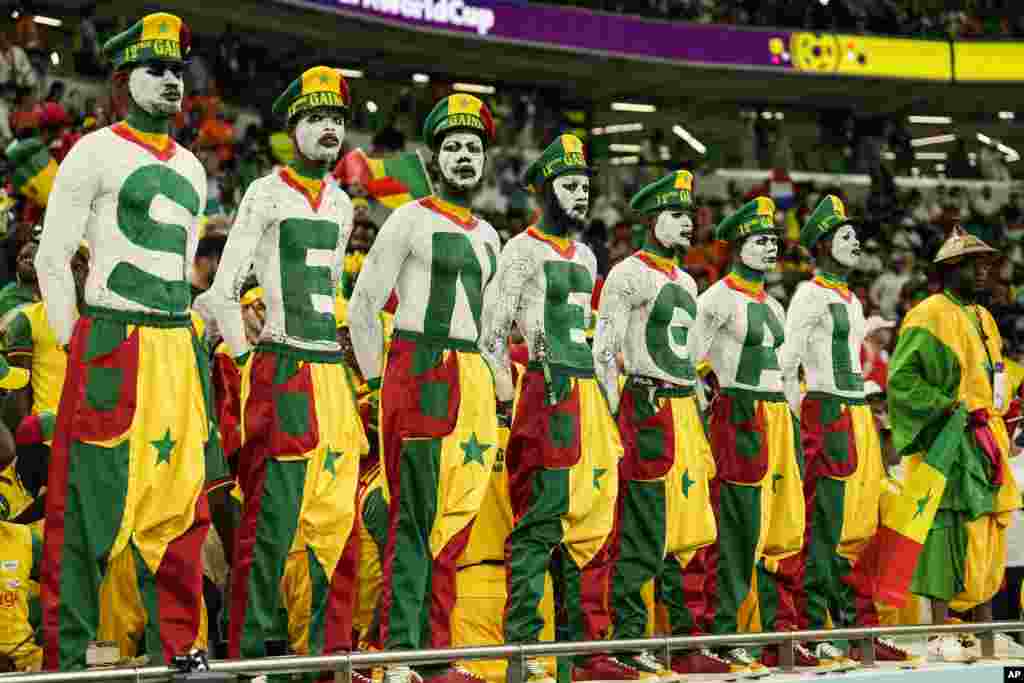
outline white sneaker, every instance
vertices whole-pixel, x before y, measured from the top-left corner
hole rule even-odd
[[[413,672],[409,666],[399,665],[388,667],[385,673],[384,683],[413,683]]]
[[[527,659],[525,663],[525,676],[527,683],[556,683],[556,679],[550,673],[542,662],[538,659]]]
[[[626,663],[637,669],[641,675],[641,679],[668,681],[673,681],[678,680],[682,677],[674,672],[663,664],[660,660],[649,651],[643,651],[631,657],[627,657]]]
[[[819,643],[813,651],[813,655],[818,658],[820,664],[819,668],[834,671],[847,671],[858,668],[858,664],[854,661],[850,659],[836,646],[832,642],[825,641]]]
[[[929,659],[936,661],[955,662],[962,663],[974,661],[976,660],[966,652],[959,637],[954,634],[948,634],[931,638],[928,643],[928,651]]]

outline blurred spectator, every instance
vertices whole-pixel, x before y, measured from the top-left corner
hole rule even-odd
[[[20,98],[35,89],[38,83],[38,78],[32,67],[24,50],[19,46],[13,43],[5,32],[0,31],[0,142],[5,142],[12,137],[12,132],[9,122],[10,115]]]
[[[208,289],[212,285],[227,239],[225,235],[217,233],[208,235],[199,240],[191,275],[191,297],[193,302],[197,297]]]
[[[912,275],[914,260],[912,252],[897,249],[893,254],[891,261],[891,269],[884,272],[876,279],[870,290],[870,300],[876,306],[883,317],[892,320],[896,319],[901,293],[904,285],[910,281]]]
[[[105,70],[100,41],[95,21],[96,2],[87,2],[80,10],[80,20],[78,30],[75,36],[74,52],[75,68],[77,72],[83,75],[93,77],[103,76]]]

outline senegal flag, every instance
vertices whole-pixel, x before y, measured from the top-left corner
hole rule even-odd
[[[370,158],[360,149],[356,149],[344,156],[335,167],[334,174],[342,185],[357,183],[361,184],[371,196],[389,209],[395,209],[410,201],[431,195],[433,191],[426,167],[418,152],[403,153],[383,160]]]
[[[5,154],[14,169],[13,178],[14,187],[36,205],[45,209],[58,167],[56,162],[50,154],[49,148],[37,137],[13,141],[7,148]]]
[[[1013,510],[1021,506],[1020,494],[1007,461],[1008,437],[1002,416],[1008,406],[994,405],[992,382],[1002,364],[1001,339],[994,320],[984,307],[963,305],[949,292],[930,296],[906,315],[889,369],[888,394],[894,446],[908,464],[902,493],[885,508],[877,534],[859,556],[848,582],[874,594],[875,600],[900,608],[910,592],[949,601],[954,609],[963,611],[990,599],[1000,586],[1005,549],[1005,529]]]

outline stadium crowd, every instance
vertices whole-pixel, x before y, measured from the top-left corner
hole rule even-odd
[[[41,279],[55,276],[37,272],[40,241],[46,239],[43,225],[55,225],[48,215],[50,197],[59,181],[57,169],[87,136],[117,126],[126,103],[115,98],[87,103],[80,111],[69,110],[62,101],[64,93],[57,82],[44,94],[39,91],[45,81],[45,69],[28,58],[33,49],[30,36],[20,36],[25,50],[16,49],[13,42],[0,42],[0,82],[8,84],[3,94],[10,114],[0,123],[0,136],[9,140],[4,156],[2,221],[6,230],[0,259],[0,330],[3,332],[4,355],[11,368],[31,371],[31,381],[24,387],[8,387],[3,416],[6,428],[0,428],[0,458],[7,458],[0,470],[0,519],[27,524],[31,530],[22,534],[10,525],[0,525],[5,536],[0,560],[20,563],[27,568],[40,563],[39,533],[54,533],[42,525],[44,515],[49,526],[53,511],[45,512],[53,468],[49,463],[51,446],[57,448],[58,413],[65,382],[77,382],[76,387],[94,382],[92,366],[88,378],[65,376],[77,366],[69,364],[69,349],[72,354],[102,354],[80,341],[82,348],[65,347],[48,318],[56,308],[45,300]],[[894,187],[876,187],[863,205],[851,201],[842,188],[796,183],[791,193],[771,204],[770,225],[780,227],[778,265],[768,269],[764,277],[764,291],[788,309],[801,285],[815,277],[815,259],[825,257],[806,241],[805,227],[819,221],[818,210],[834,200],[842,208],[833,210],[844,219],[847,214],[863,218],[857,225],[862,248],[859,263],[850,270],[848,287],[862,303],[865,339],[860,353],[868,399],[881,435],[881,451],[887,459],[884,461],[894,480],[901,469],[888,430],[886,397],[889,362],[897,341],[896,332],[907,314],[929,296],[944,291],[943,270],[932,265],[932,257],[957,233],[957,225],[999,251],[987,283],[988,299],[979,299],[995,317],[1004,346],[1000,350],[1006,360],[1014,396],[1024,379],[1024,202],[1018,193],[1011,193],[1005,203],[993,199],[991,188],[968,191],[952,183],[933,192],[899,192]],[[215,83],[200,89],[200,93],[184,98],[181,111],[170,116],[169,134],[198,159],[207,199],[194,213],[202,217],[193,262],[188,264],[189,301],[195,308],[195,326],[202,330],[203,347],[191,361],[191,351],[164,361],[181,361],[183,369],[195,364],[201,383],[211,384],[205,407],[219,423],[219,440],[229,457],[240,448],[239,405],[247,400],[241,374],[256,373],[233,353],[230,320],[214,303],[204,311],[202,303],[230,299],[233,291],[240,309],[243,346],[259,339],[264,325],[284,325],[268,316],[273,297],[266,295],[271,283],[255,281],[238,258],[224,257],[229,244],[243,239],[231,239],[240,230],[250,230],[253,203],[245,204],[248,193],[262,191],[264,179],[288,176],[289,170],[302,165],[292,119],[306,116],[297,105],[309,97],[305,75],[288,86],[283,105],[274,107],[274,114],[288,113],[280,131],[275,124],[250,126],[239,132],[226,114]],[[246,609],[234,607],[228,586],[252,588],[257,584],[237,580],[240,572],[253,572],[251,565],[260,563],[236,548],[231,532],[246,524],[268,524],[263,517],[250,519],[244,511],[246,479],[252,473],[234,471],[239,483],[234,489],[231,502],[218,508],[212,501],[209,514],[215,518],[203,548],[203,594],[205,601],[206,631],[196,642],[204,644],[217,657],[262,650],[266,654],[329,647],[331,627],[348,628],[354,634],[341,637],[348,645],[371,648],[384,646],[388,627],[396,631],[406,620],[420,620],[420,615],[399,615],[389,588],[381,585],[391,570],[382,565],[395,561],[394,526],[398,523],[388,517],[379,460],[387,457],[382,451],[390,429],[383,411],[377,419],[378,401],[388,401],[388,396],[361,371],[367,364],[358,354],[371,345],[357,339],[358,332],[339,333],[345,358],[345,374],[335,378],[322,369],[331,380],[311,379],[310,395],[318,401],[330,391],[325,385],[351,383],[357,400],[352,407],[359,416],[359,428],[347,424],[354,431],[366,431],[368,449],[358,467],[358,521],[353,521],[351,511],[346,524],[352,525],[362,554],[352,566],[348,548],[336,548],[340,557],[333,558],[356,578],[353,623],[316,625],[316,590],[326,590],[317,575],[311,549],[308,570],[296,569],[290,561],[281,579],[281,599],[293,606],[304,601],[308,634],[290,632],[253,650],[245,635],[228,631],[254,628],[256,623],[268,633],[274,630],[276,618],[267,613],[277,606],[257,607],[252,596]],[[575,223],[559,237],[580,241],[594,254],[594,294],[590,297],[591,318],[598,318],[603,288],[613,268],[649,248],[653,232],[648,206],[629,197],[650,197],[649,187],[666,182],[661,178],[669,169],[646,166],[621,187],[590,195],[587,221]],[[705,198],[700,195],[700,178],[670,174],[674,188],[694,193],[692,205],[688,193],[685,207],[692,216],[692,241],[681,264],[694,280],[694,296],[710,292],[731,275],[731,266],[740,259],[739,248],[743,241],[727,230],[736,216],[762,211],[765,197],[773,195],[770,183],[743,189],[731,184],[723,197]],[[530,179],[538,166],[506,150],[490,158],[491,169],[482,190],[472,196],[472,204],[464,208],[472,221],[483,219],[495,229],[495,246],[499,250],[520,244],[530,228],[544,224],[556,210],[545,202],[554,191],[544,186],[554,184]],[[326,184],[344,190],[352,204],[352,229],[344,256],[344,273],[335,293],[334,316],[351,327],[368,308],[354,294],[369,287],[366,283],[388,264],[369,257],[386,222],[399,210],[382,204],[368,188],[343,176],[333,162],[351,151],[339,141],[338,149],[334,148]],[[26,607],[38,574],[26,575],[23,586],[4,593],[0,608],[9,609],[0,625],[0,667],[39,667],[43,652],[34,644],[40,629],[37,616],[19,608],[24,600]],[[104,580],[98,599],[102,611],[123,609],[127,619],[146,620],[144,609],[139,604],[165,597],[161,590],[168,590],[154,570],[153,576],[145,576],[146,549],[140,542],[125,574],[125,567],[102,567]],[[147,629],[146,624],[103,623],[88,655],[104,662],[106,641],[114,640],[117,661],[131,661],[132,656],[159,660],[162,633]],[[538,609],[546,614],[543,626],[545,637],[583,627],[574,621],[587,621],[591,614],[576,615],[571,599],[553,589],[537,592]],[[101,241],[79,244],[76,240],[69,263],[70,276],[81,295],[90,269],[109,262],[107,250],[115,248]],[[469,97],[476,108],[472,126],[465,125],[466,111],[439,113],[435,106],[427,117],[429,131],[441,130],[448,120],[464,121],[456,130],[478,127],[483,133],[473,133],[483,140],[486,134],[495,135],[487,104]],[[402,359],[410,340],[394,334],[396,299],[390,292],[401,285],[388,283],[380,311],[370,310],[371,317],[379,316],[384,343],[391,345],[393,358]],[[556,121],[537,126],[537,137],[561,144],[550,157],[550,147],[541,154],[546,163],[578,163],[577,172],[587,167],[577,156],[571,136],[561,136]],[[609,675],[613,680],[631,680],[636,672],[656,673],[667,666],[644,659],[647,653],[637,653],[630,665],[584,663],[588,676]],[[489,638],[491,623],[473,630],[474,602],[455,603],[457,624],[446,644],[472,644],[474,637]],[[405,152],[407,136],[401,132],[402,125],[383,125],[374,135],[369,155],[377,160]],[[743,653],[706,653],[700,663],[686,662],[677,671],[693,671],[723,663],[733,671],[757,672],[756,660]],[[755,3],[761,10],[746,8],[751,3],[733,3],[731,20],[745,23],[787,24],[781,15],[767,11],[768,3]],[[722,20],[724,17],[702,14],[702,3],[651,3],[652,12],[691,20]],[[1008,618],[1019,614],[1020,574],[1008,572],[1008,587],[997,597],[997,616]],[[522,344],[527,331],[516,327],[512,335],[521,343],[513,345],[510,355],[522,375],[531,376],[524,368],[535,360],[533,342]],[[817,666],[827,659],[836,661],[834,669],[851,660],[827,647],[801,653],[805,666]],[[75,436],[74,448],[97,447],[115,441],[118,435],[101,425],[89,425],[101,436]],[[472,594],[481,581],[453,577],[454,586],[485,606],[482,612],[493,609],[491,593]],[[428,166],[434,188],[451,183],[434,139],[424,141],[437,152],[438,162]],[[879,608],[884,623],[916,623],[921,618],[914,606],[900,613]],[[460,459],[470,462],[494,444],[481,446],[474,435],[461,443]],[[151,442],[159,454],[157,461],[169,454],[175,443],[169,431]],[[568,573],[575,567],[567,557],[578,550],[566,540],[560,567],[554,573]],[[123,369],[115,364],[102,367],[98,374],[114,386]],[[474,675],[497,681],[503,679],[492,667],[468,665]],[[66,566],[61,590],[85,590]],[[334,85],[335,109],[349,106],[341,83]],[[314,354],[301,358],[309,367],[324,368],[330,365]],[[894,644],[884,643],[893,659],[913,659]],[[323,456],[333,475],[342,471],[329,450]],[[531,681],[546,681],[543,665],[528,672]],[[459,212],[439,213],[461,225],[471,224]],[[714,369],[697,369],[709,386],[714,387]],[[470,106],[456,96],[443,100],[445,107]],[[278,363],[270,372],[283,372],[284,360],[290,356],[279,349]],[[99,49],[82,48],[97,58],[96,71],[103,73]],[[277,474],[283,482],[295,485],[285,467]],[[138,323],[139,327],[171,335],[173,331]],[[436,561],[425,570],[441,573],[446,567]],[[651,629],[665,628],[664,621],[651,617]],[[459,133],[437,134],[437,140],[445,143]],[[978,646],[970,637],[963,640],[964,651]],[[101,405],[107,397],[83,398],[82,408],[95,399]],[[436,669],[420,671],[424,678],[440,675]],[[88,343],[107,344],[99,332]],[[851,24],[857,30],[871,30],[871,24]],[[460,572],[478,565],[467,562],[458,566]],[[390,680],[406,683],[409,672]],[[604,2],[601,9],[616,10],[615,3]],[[293,178],[290,188],[308,187]],[[382,611],[392,611],[382,628]],[[585,590],[569,581],[567,590]],[[476,521],[479,526],[497,522],[489,519]],[[719,12],[730,3],[713,3]],[[283,427],[275,435],[294,434]],[[594,486],[598,489],[598,469],[594,470]],[[499,562],[489,556],[480,565]],[[802,26],[808,21],[807,17],[794,18]],[[122,39],[146,42],[137,35]],[[322,198],[335,190],[319,189]],[[79,301],[83,315],[91,309]],[[580,571],[581,583],[592,580]],[[541,566],[541,584],[548,566]],[[247,556],[246,564],[231,559]],[[500,571],[499,584],[504,582],[504,568]],[[448,448],[445,439],[432,439]],[[574,385],[583,396],[582,382]],[[533,186],[532,193],[523,189],[524,184]],[[764,607],[759,618],[768,621]],[[105,320],[99,313],[89,320]],[[646,607],[654,615],[648,595]],[[600,331],[589,330],[589,340]],[[496,580],[488,573],[484,583]],[[280,338],[290,339],[291,329]],[[460,355],[466,367],[473,365]],[[501,333],[502,325],[491,323]],[[354,399],[333,397],[351,403]],[[659,583],[659,591],[670,591]],[[430,623],[438,618],[431,612]]]

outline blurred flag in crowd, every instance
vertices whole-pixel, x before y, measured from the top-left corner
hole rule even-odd
[[[51,155],[49,148],[37,137],[13,141],[7,148],[5,154],[14,171],[13,176],[13,186],[34,204],[40,207],[46,207],[57,170],[57,164]]]
[[[770,195],[774,201],[778,209],[783,210],[789,209],[793,206],[795,199],[795,192],[793,183],[787,172],[781,169],[773,169],[771,173],[770,186]]]
[[[383,160],[370,158],[360,149],[355,149],[340,159],[334,170],[334,174],[341,185],[345,186],[357,184],[362,186],[369,195],[389,209],[394,209],[410,201],[431,195],[433,191],[428,172],[422,158],[418,152],[405,152]]]

